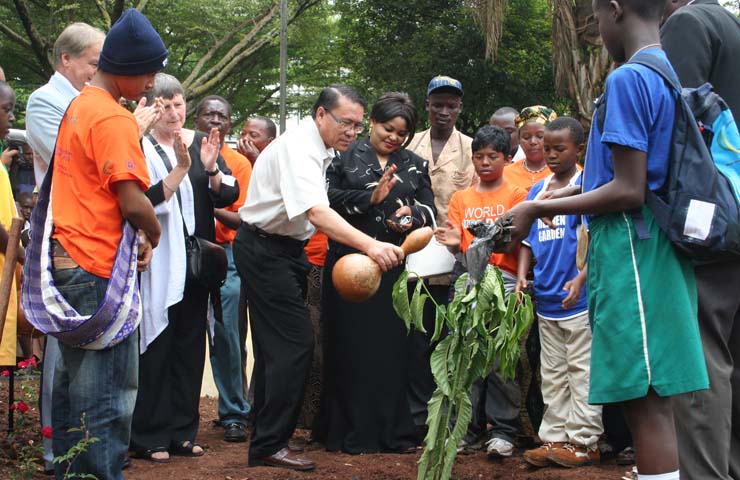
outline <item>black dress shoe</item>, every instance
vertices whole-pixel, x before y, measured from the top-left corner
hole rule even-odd
[[[291,469],[294,470],[306,471],[315,469],[315,462],[301,458],[295,455],[289,448],[285,447],[276,453],[270,456],[258,459],[253,459],[249,461],[249,466],[253,467],[262,466],[267,466]]]
[[[246,442],[247,436],[246,428],[243,424],[235,422],[232,422],[224,424],[225,433],[224,436],[224,440],[228,442]]]

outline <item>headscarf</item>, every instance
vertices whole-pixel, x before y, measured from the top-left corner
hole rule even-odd
[[[557,113],[552,109],[548,107],[540,105],[525,107],[515,119],[515,124],[518,129],[530,122],[535,122],[546,126],[551,122],[557,118]]]

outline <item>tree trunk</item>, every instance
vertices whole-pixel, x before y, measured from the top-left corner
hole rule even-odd
[[[572,115],[581,122],[585,129],[590,128],[593,102],[603,92],[604,82],[612,64],[607,52],[603,46],[593,14],[591,0],[548,0],[553,10],[553,61],[555,77],[555,85],[558,93],[570,99],[572,107]]]

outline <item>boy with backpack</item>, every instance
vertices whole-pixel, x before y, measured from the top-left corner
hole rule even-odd
[[[507,248],[513,250],[528,233],[535,218],[567,213],[592,215],[589,221],[591,240],[588,265],[589,311],[593,334],[589,402],[593,404],[621,403],[634,440],[638,478],[645,480],[679,480],[679,468],[671,396],[708,388],[708,380],[697,324],[696,288],[692,264],[689,259],[678,254],[664,232],[659,229],[650,210],[645,207],[646,188],[655,192],[666,182],[676,109],[677,95],[655,70],[628,61],[651,55],[670,66],[659,44],[659,25],[665,4],[664,0],[593,0],[594,12],[604,44],[615,61],[624,64],[608,76],[604,98],[607,109],[602,129],[595,121],[592,126],[583,183],[583,194],[565,198],[524,202],[508,213],[513,223],[511,244]],[[649,235],[638,235],[635,230],[641,222]]]
[[[534,256],[534,290],[537,303],[538,324],[541,347],[541,388],[546,408],[538,434],[544,445],[524,452],[524,459],[531,465],[542,467],[552,464],[568,467],[575,467],[600,462],[600,453],[596,444],[603,431],[601,419],[601,407],[588,405],[589,366],[591,355],[591,334],[585,290],[586,269],[579,271],[576,265],[577,233],[581,218],[576,215],[559,215],[553,218],[554,230],[540,220],[536,222],[520,248],[516,291],[524,290],[528,286],[527,274]],[[583,178],[576,162],[584,150],[584,131],[579,122],[571,117],[559,117],[546,127],[544,138],[545,161],[553,173],[533,186],[528,195],[527,200],[539,199],[543,194],[560,188],[580,186]]]

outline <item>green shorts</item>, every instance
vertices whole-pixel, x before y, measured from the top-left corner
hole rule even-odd
[[[644,397],[651,385],[659,396],[668,396],[708,388],[708,379],[697,319],[697,297],[693,266],[689,260],[677,254],[667,238],[654,221],[652,214],[645,208],[643,214],[651,235],[650,239],[640,241],[635,232],[633,219],[627,214],[610,214],[597,217],[589,225],[591,238],[588,265],[588,301],[593,334],[589,402],[593,404],[613,403]]]

